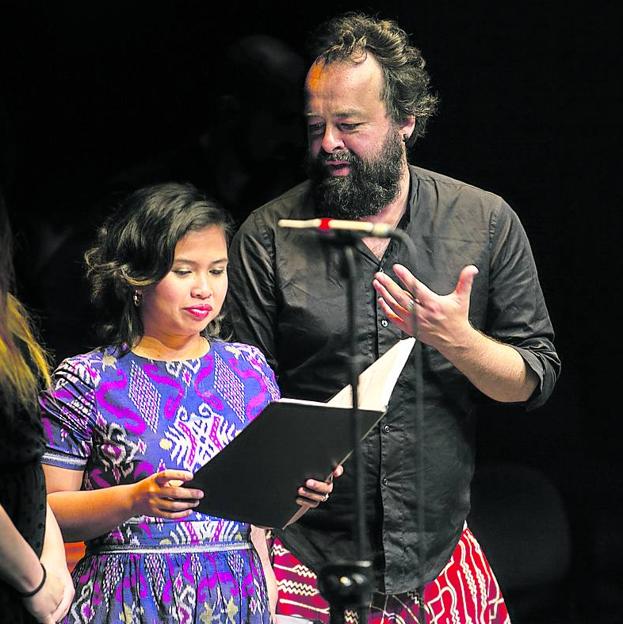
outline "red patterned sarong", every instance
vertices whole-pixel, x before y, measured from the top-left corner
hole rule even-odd
[[[496,579],[480,546],[470,530],[465,528],[450,560],[435,580],[426,585],[424,595],[428,624],[511,624],[505,603]],[[316,589],[316,575],[288,551],[280,540],[275,539],[273,546],[273,564],[279,587],[278,614],[295,615],[328,624],[330,616],[328,604]],[[423,624],[418,618],[419,604],[415,591],[394,595],[374,593],[368,619],[368,624]],[[358,621],[355,613],[346,611],[345,622],[354,624]]]

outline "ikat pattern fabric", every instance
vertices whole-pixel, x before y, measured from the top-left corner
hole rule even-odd
[[[216,341],[204,357],[185,361],[161,361],[144,358],[127,351],[122,355],[108,347],[64,360],[55,372],[52,390],[42,396],[42,420],[47,442],[43,462],[52,466],[84,471],[82,490],[89,490],[133,483],[167,468],[195,472],[230,442],[271,401],[280,397],[275,377],[262,354],[254,346]],[[77,593],[65,623],[150,624],[269,623],[265,582],[260,561],[250,542],[249,524],[193,513],[180,521],[147,516],[135,517],[86,544],[86,554],[72,572]]]

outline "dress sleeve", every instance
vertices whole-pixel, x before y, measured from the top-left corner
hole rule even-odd
[[[268,363],[262,352],[257,347],[251,347],[251,354],[256,366],[265,380],[267,392],[271,400],[278,400],[281,395],[280,390],[277,383],[275,374],[272,368]]]
[[[274,234],[261,217],[258,211],[254,211],[236,233],[229,250],[229,283],[228,302],[235,338],[239,342],[254,345],[259,348],[266,357],[269,364],[278,374],[275,337],[278,307],[274,255]]]
[[[92,450],[92,436],[96,420],[95,391],[90,369],[86,364],[71,358],[62,362],[53,374],[52,388],[42,394],[40,400],[42,419],[46,443],[46,451],[43,456],[42,463],[74,470],[84,470]]]
[[[554,346],[554,333],[540,284],[534,259],[526,233],[514,211],[502,201],[500,208],[493,216],[491,224],[491,268],[489,292],[489,309],[486,332],[490,336],[516,349],[530,368],[537,375],[539,382],[531,398],[526,404],[526,409],[533,409],[543,404],[550,396],[560,372],[561,363]]]

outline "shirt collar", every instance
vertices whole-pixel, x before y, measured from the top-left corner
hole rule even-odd
[[[409,175],[410,179],[409,184],[408,199],[407,206],[403,215],[397,226],[400,229],[406,230],[410,222],[414,221],[416,213],[419,187],[419,180],[412,166],[409,166]]]

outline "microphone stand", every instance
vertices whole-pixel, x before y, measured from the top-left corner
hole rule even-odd
[[[366,558],[365,546],[366,524],[364,495],[365,491],[365,475],[363,470],[361,444],[361,430],[359,418],[358,385],[360,359],[357,353],[355,295],[357,268],[354,251],[356,240],[362,236],[341,232],[336,238],[342,245],[347,277],[347,310],[349,333],[349,373],[352,392],[351,429],[353,450],[352,454],[355,485],[355,516],[353,525],[356,559],[351,561],[342,561],[324,565],[318,575],[318,585],[320,592],[330,604],[330,624],[343,624],[345,620],[344,609],[356,609],[360,624],[366,622],[372,593],[372,562]]]
[[[423,403],[424,389],[423,378],[422,343],[416,338],[413,350],[414,356],[415,413],[415,427],[416,471],[418,510],[416,523],[419,536],[417,548],[421,570],[424,562],[426,553],[425,534],[425,494],[424,463],[424,414]],[[402,242],[408,250],[408,255],[415,265],[417,251],[413,240],[402,229],[393,229],[391,236]],[[424,597],[425,585],[420,575],[420,584],[416,591],[421,618],[421,624],[427,624],[428,618]],[[411,313],[414,337],[416,333],[417,318],[414,308]],[[417,293],[411,293],[415,299]]]
[[[318,589],[330,604],[330,624],[345,624],[344,609],[353,609],[357,612],[359,624],[364,624],[367,620],[368,609],[371,603],[373,577],[372,562],[366,558],[364,537],[366,533],[365,504],[365,478],[362,463],[358,398],[359,357],[357,353],[355,301],[355,289],[357,270],[354,251],[357,240],[366,235],[359,232],[340,230],[333,239],[342,245],[347,275],[347,294],[350,360],[349,365],[352,393],[352,413],[351,420],[355,485],[355,519],[353,524],[356,560],[323,565],[318,575]],[[417,524],[419,536],[417,549],[421,566],[425,559],[426,547],[425,540],[424,437],[422,346],[417,338],[414,347],[415,423],[416,438],[418,503]],[[404,243],[414,263],[417,256],[414,243],[404,230],[392,229],[387,235]],[[428,618],[424,597],[424,584],[421,577],[416,592],[422,624],[427,624]],[[416,313],[412,312],[413,327],[415,332]]]

